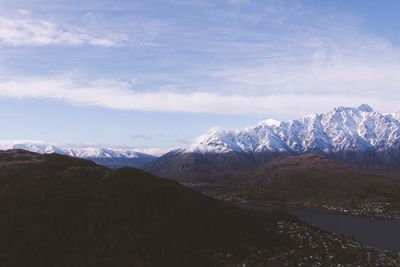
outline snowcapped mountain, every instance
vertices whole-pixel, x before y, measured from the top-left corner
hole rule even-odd
[[[230,182],[234,179],[241,179],[248,176],[248,172],[281,156],[308,154],[322,154],[331,159],[345,163],[360,170],[376,174],[396,176],[400,173],[400,113],[384,114],[374,111],[369,105],[362,105],[356,108],[346,107],[338,107],[324,114],[313,114],[297,119],[286,121],[278,121],[270,119],[259,122],[256,126],[239,129],[228,129],[214,128],[201,135],[195,142],[185,149],[175,150],[165,154],[147,166],[147,170],[158,175],[186,182]]]
[[[105,148],[94,146],[64,146],[54,145],[39,141],[34,141],[14,140],[10,141],[6,140],[0,140],[0,150],[21,149],[42,154],[56,153],[79,158],[89,159],[99,164],[114,168],[125,166],[137,167],[139,168],[150,162],[155,160],[157,157],[136,151],[131,148]]]
[[[219,129],[215,128],[210,130],[198,138],[195,142],[182,152],[187,153],[227,153],[231,152],[248,153],[276,152],[303,153],[311,152],[332,153],[343,151],[357,151],[361,152],[374,151],[381,151],[400,148],[400,113],[388,114],[381,114],[375,111],[369,106],[364,104],[356,108],[344,107],[338,107],[325,114],[315,114],[306,116],[302,118],[288,121],[265,120],[252,127],[241,129]]]

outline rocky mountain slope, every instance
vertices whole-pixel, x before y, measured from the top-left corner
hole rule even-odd
[[[324,114],[314,114],[298,119],[286,121],[265,120],[252,127],[240,129],[212,129],[201,136],[192,144],[185,149],[176,150],[166,154],[153,163],[148,165],[147,169],[155,173],[172,178],[187,180],[200,176],[208,179],[210,170],[216,171],[222,175],[232,170],[243,170],[256,167],[268,162],[281,155],[298,155],[310,153],[315,153],[328,156],[365,171],[376,173],[385,172],[396,175],[400,170],[400,113],[384,114],[375,111],[367,105],[362,105],[356,108],[344,107],[336,108]],[[174,162],[174,170],[170,174],[169,162]],[[195,166],[197,162],[202,162],[201,168]],[[203,173],[195,171],[203,169]]]
[[[157,159],[158,157],[138,152],[134,149],[128,148],[104,148],[96,146],[70,146],[54,145],[38,141],[22,141],[17,140],[11,141],[4,140],[0,142],[0,150],[21,149],[37,153],[43,154],[56,153],[69,156],[91,160],[101,165],[112,168],[125,167],[134,167],[141,168],[145,165]]]
[[[194,152],[201,153],[222,153],[233,152],[246,153],[269,152],[273,151],[295,153],[317,152],[330,153],[345,151],[381,151],[400,148],[400,129],[399,114],[380,114],[367,105],[362,105],[356,108],[338,107],[325,114],[313,114],[299,119],[284,121],[267,120],[259,123],[255,126],[242,129],[213,129],[203,135],[185,150],[186,153]]]
[[[241,209],[207,197],[169,180],[159,178],[134,168],[108,169],[89,161],[55,154],[43,155],[20,150],[0,152],[0,265],[5,267],[90,266],[293,266],[336,266],[340,265],[359,266],[396,266],[400,264],[398,254],[367,248],[352,240],[318,230],[299,222],[291,216],[281,213],[257,213]]]

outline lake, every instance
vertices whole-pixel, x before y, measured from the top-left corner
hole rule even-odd
[[[352,237],[366,245],[380,249],[395,251],[400,251],[400,220],[384,219],[373,219],[353,216],[327,213],[296,208],[284,208],[276,206],[251,204],[243,204],[242,207],[259,210],[260,211],[270,211],[280,209],[282,209],[296,216],[303,221],[316,227],[332,232],[350,237]]]

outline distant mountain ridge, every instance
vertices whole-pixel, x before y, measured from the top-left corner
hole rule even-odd
[[[400,112],[389,114],[382,114],[374,110],[369,106],[364,104],[356,108],[348,107],[338,107],[324,114],[313,114],[297,119],[287,121],[265,120],[252,127],[232,129],[213,128],[202,135],[187,148],[172,151],[164,155],[155,161],[145,166],[147,170],[160,175],[183,181],[208,181],[213,180],[217,177],[231,177],[233,171],[237,177],[237,171],[251,170],[282,155],[298,155],[311,153],[324,155],[332,159],[338,160],[361,170],[379,174],[398,175],[400,170]]]
[[[213,129],[202,135],[183,152],[208,153],[226,153],[230,152],[251,153],[275,151],[273,152],[293,152],[297,153],[312,152],[318,152],[331,153],[343,151],[376,151],[374,150],[400,149],[400,112],[392,114],[382,114],[373,110],[370,106],[364,104],[356,108],[346,107],[338,107],[325,114],[313,114],[297,119],[286,121],[278,121],[269,119],[261,122],[254,126],[241,129]]]
[[[41,154],[49,154],[53,153],[91,160],[101,165],[113,168],[128,166],[140,168],[149,163],[157,159],[157,157],[155,156],[139,152],[132,148],[112,148],[93,146],[75,146],[55,145],[39,141],[31,141],[15,140],[11,141],[3,140],[0,143],[0,150],[21,149]]]

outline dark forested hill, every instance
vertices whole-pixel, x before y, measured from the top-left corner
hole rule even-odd
[[[158,178],[139,170],[130,168],[111,170],[98,166],[91,162],[58,155],[40,155],[18,150],[0,153],[0,258],[1,266],[212,266],[218,262],[214,254],[218,252],[228,252],[239,257],[246,253],[247,246],[260,244],[272,250],[282,246],[284,240],[273,231],[275,220],[265,217],[258,218],[251,212],[245,211],[206,197],[169,180]]]

